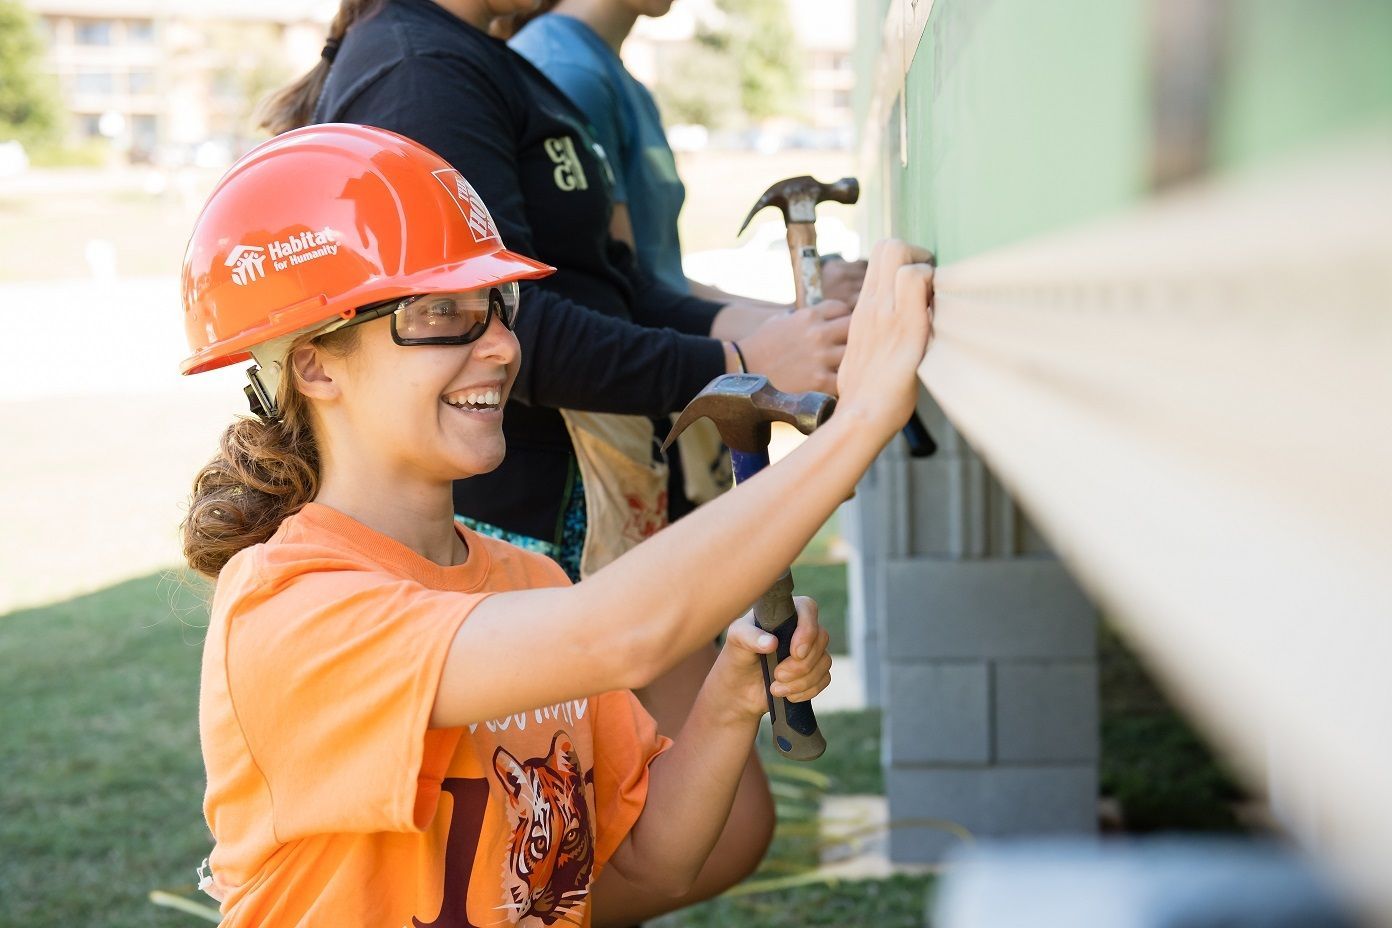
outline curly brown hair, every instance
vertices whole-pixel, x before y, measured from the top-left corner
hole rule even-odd
[[[213,579],[238,551],[270,539],[284,519],[294,514],[317,495],[320,477],[320,453],[313,431],[310,404],[301,391],[293,368],[287,364],[286,375],[281,378],[277,399],[280,417],[272,422],[255,417],[241,417],[224,431],[217,454],[196,474],[187,516],[181,525],[184,555],[191,569]],[[336,355],[348,354],[357,344],[359,333],[354,327],[321,336],[308,335],[296,347],[311,342]]]

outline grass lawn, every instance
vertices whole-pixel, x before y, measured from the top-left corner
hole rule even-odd
[[[0,197],[0,247],[6,254],[23,255],[25,260],[0,263],[0,281],[87,277],[91,272],[90,258],[114,262],[116,271],[125,276],[177,276],[184,247],[206,191],[217,176],[207,172],[196,177],[194,190],[183,196],[170,189],[158,194],[144,191],[139,180],[151,172],[123,171],[96,182],[97,171],[44,171],[50,182],[32,189],[8,185]]]
[[[793,576],[796,595],[812,597],[819,605],[819,621],[829,632],[829,649],[834,654],[848,654],[846,569],[844,564],[828,564],[806,563],[793,565]]]
[[[207,853],[210,840],[201,816],[202,772],[196,729],[197,680],[206,611],[199,595],[170,575],[154,574],[69,601],[0,616],[0,661],[7,670],[0,682],[0,782],[0,924],[65,924],[139,928],[201,924],[198,917],[151,905],[146,896],[155,888],[193,897],[193,869]],[[882,788],[878,763],[878,713],[822,713],[830,750],[812,769],[826,777],[810,781],[773,755],[766,736],[762,740],[786,823],[758,880],[777,879],[805,871],[815,863],[815,809],[821,791],[874,792]],[[927,877],[880,882],[818,884],[723,899],[668,918],[666,927],[869,924],[920,925]],[[803,590],[823,597],[824,616],[834,629],[844,627],[844,570],[836,565],[798,566]]]
[[[155,908],[145,898],[151,889],[192,887],[194,868],[208,852],[209,838],[201,816],[203,775],[198,746],[196,711],[201,630],[182,623],[202,623],[204,613],[195,595],[157,574],[123,583],[68,602],[0,617],[0,665],[6,669],[0,685],[0,782],[6,784],[0,798],[0,925],[100,925],[106,928],[155,928],[191,924],[189,916]]]
[[[1226,831],[1240,828],[1233,810],[1244,794],[1233,776],[1215,759],[1210,749],[1169,703],[1141,667],[1137,659],[1109,627],[1103,625],[1099,636],[1102,748],[1099,780],[1102,792],[1117,799],[1124,810],[1126,831],[1139,832],[1166,830]]]
[[[198,925],[198,917],[149,904],[147,893],[156,888],[192,896],[193,868],[207,853],[210,839],[201,818],[202,772],[196,730],[197,679],[205,609],[199,595],[167,576],[152,575],[58,604],[0,616],[0,661],[7,670],[0,682],[0,783],[0,924],[93,925],[122,928]],[[1230,806],[1238,791],[1114,637],[1104,632],[1101,643],[1103,694],[1102,786],[1122,801],[1131,828],[1233,828]],[[882,793],[879,713],[871,711],[819,715],[830,748],[814,765],[792,765],[773,756],[766,735],[760,741],[784,821],[769,859],[754,880],[761,885],[806,873],[816,860],[815,809],[822,793]],[[886,881],[818,883],[729,896],[665,918],[659,928],[850,925],[921,926],[929,877],[904,877]],[[823,564],[798,566],[799,588],[822,597],[825,619],[839,642],[844,640],[844,567]]]
[[[918,928],[922,925],[932,878],[927,876],[897,876],[892,879],[812,885],[753,895],[723,897],[683,912],[663,917],[652,924],[652,928],[756,928],[812,928],[818,926],[841,928]]]

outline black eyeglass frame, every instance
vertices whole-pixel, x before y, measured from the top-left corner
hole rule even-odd
[[[399,346],[462,345],[473,343],[484,335],[495,316],[506,329],[514,332],[516,310],[510,325],[505,310],[506,304],[500,286],[489,287],[487,314],[483,322],[475,325],[467,332],[458,336],[435,336],[423,338],[407,338],[399,334],[397,324],[397,314],[416,301],[437,294],[419,294],[368,305],[358,308],[352,318],[334,329],[338,332],[345,328],[389,315],[391,319],[391,334],[394,342]]]

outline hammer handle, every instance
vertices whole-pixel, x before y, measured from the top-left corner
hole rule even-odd
[[[769,690],[774,681],[773,672],[779,663],[791,656],[791,643],[797,624],[796,609],[792,599],[793,583],[790,571],[786,571],[754,605],[754,619],[759,628],[774,635],[778,641],[777,653],[764,655],[762,665],[775,746],[782,755],[794,760],[814,760],[824,752],[826,743],[819,729],[810,701],[797,703],[773,696]],[[741,483],[767,466],[769,461],[767,452],[741,452],[732,449],[731,456],[736,483]]]
[[[821,302],[824,297],[821,279],[820,263],[814,223],[789,221],[787,225],[787,237],[795,282],[797,307],[808,307]]]
[[[793,583],[790,572],[786,572],[754,605],[754,620],[761,629],[774,635],[778,642],[777,653],[763,655],[762,667],[768,701],[774,743],[780,754],[793,760],[809,761],[820,757],[826,749],[826,742],[818,726],[811,702],[792,702],[785,698],[776,698],[768,691],[774,681],[773,673],[777,665],[791,656],[792,639],[797,626],[797,616],[792,597]]]

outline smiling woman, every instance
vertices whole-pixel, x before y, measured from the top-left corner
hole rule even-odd
[[[550,274],[549,266],[504,250],[488,212],[463,176],[417,145],[379,130],[340,127],[281,136],[244,159],[218,184],[189,244],[184,264],[185,323],[193,353],[182,369],[191,374],[254,358],[247,389],[256,417],[236,423],[223,438],[222,452],[199,476],[185,529],[185,551],[192,567],[213,576],[240,548],[266,540],[283,519],[322,492],[319,450],[313,440],[307,398],[335,400],[344,380],[322,383],[325,371],[372,351],[388,330],[386,323],[358,330],[358,325],[389,316],[390,343],[428,348],[470,344],[493,332],[481,349],[501,344],[491,368],[466,381],[444,384],[447,401],[475,403],[470,415],[501,417],[497,408],[479,408],[478,392],[501,394],[516,371],[517,347],[511,333],[519,308],[517,280]],[[388,378],[378,404],[385,405],[383,425],[403,425],[399,407],[391,408],[393,378]],[[464,467],[461,473],[485,473],[502,459],[500,434],[486,459]],[[352,404],[328,401],[318,415],[333,417]],[[352,434],[377,436],[381,428],[363,422]],[[459,352],[436,350],[431,356],[455,364]],[[297,389],[286,375],[293,359],[299,363]],[[287,150],[295,154],[292,171],[285,170]],[[489,330],[495,315],[503,326]]]
[[[184,536],[190,565],[216,579],[199,699],[207,819],[215,840],[205,889],[222,903],[223,925],[364,924],[452,926],[590,924],[600,871],[617,874],[643,898],[674,905],[722,865],[717,847],[770,696],[806,702],[829,684],[827,638],[811,600],[798,600],[786,657],[766,681],[764,659],[780,645],[737,612],[768,588],[838,504],[911,409],[928,330],[931,269],[909,263],[927,256],[899,242],[880,247],[841,370],[839,411],[788,459],[573,585],[555,562],[463,527],[453,516],[453,482],[493,471],[504,460],[503,408],[519,369],[517,281],[547,275],[549,266],[505,250],[486,206],[459,172],[419,144],[381,129],[335,123],[287,132],[250,153],[217,185],[193,231],[183,269],[188,374],[251,359],[247,391],[254,415],[228,428],[219,455],[198,474]],[[632,694],[708,643],[723,626],[728,638],[674,743]]]

